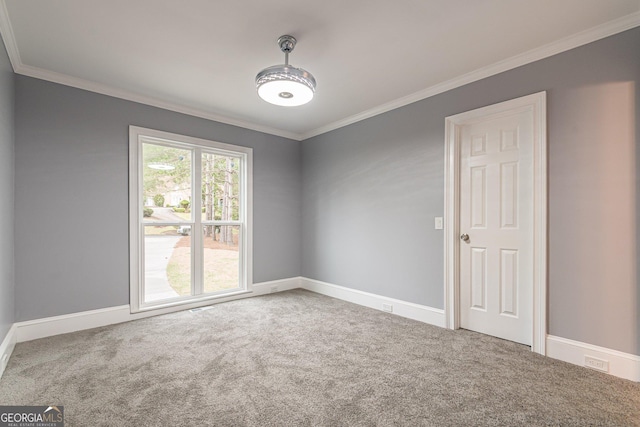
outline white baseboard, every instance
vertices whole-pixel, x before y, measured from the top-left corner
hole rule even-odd
[[[200,302],[145,311],[132,314],[129,305],[118,306],[63,315],[20,322],[15,324],[16,331],[15,336],[18,343],[51,336],[115,324],[168,313],[245,298],[257,296],[275,292],[279,292],[300,287],[300,277],[284,279],[254,284],[250,292]]]
[[[397,315],[440,327],[445,327],[446,322],[444,310],[386,297],[345,287],[302,277],[300,286],[304,289],[346,301],[378,310],[384,311],[383,304],[392,306],[392,313]]]
[[[121,306],[111,307],[38,319],[16,323],[17,331],[17,342],[21,342],[83,330],[124,322],[130,320],[130,309],[129,305],[123,305]]]
[[[280,292],[288,290],[296,289],[301,287],[301,277],[296,277],[292,278],[259,283],[253,285],[253,296],[268,294],[269,293]]]
[[[131,314],[129,305],[118,306],[15,323],[10,329],[0,346],[0,378],[4,371],[16,343],[119,323],[239,299],[300,288],[378,310],[384,311],[383,304],[391,306],[393,314],[441,327],[446,327],[446,318],[443,310],[382,296],[316,280],[300,277],[284,279],[253,284],[251,292],[203,302]],[[581,366],[585,366],[585,356],[608,362],[607,373],[619,377],[640,382],[640,356],[559,337],[548,335],[546,339],[546,356]]]
[[[586,366],[585,357],[590,357],[608,363],[608,369],[602,371],[618,377],[628,379],[636,382],[640,382],[640,356],[635,355],[593,345],[564,338],[548,335],[546,341],[547,351],[547,356],[553,358],[577,365],[582,366]]]
[[[444,310],[437,309],[327,283],[300,277],[291,278],[259,283],[253,285],[250,292],[218,299],[177,306],[168,307],[135,313],[131,313],[130,305],[124,305],[20,322],[14,324],[12,337],[14,343],[27,341],[135,320],[239,299],[257,296],[299,288],[303,288],[315,292],[372,308],[382,310],[383,304],[391,305],[394,314],[437,326],[445,327]]]
[[[15,346],[17,340],[16,337],[16,326],[17,325],[13,324],[7,333],[5,337],[0,345],[0,379],[7,365]]]

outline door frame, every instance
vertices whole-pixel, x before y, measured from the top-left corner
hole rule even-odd
[[[460,326],[460,284],[459,279],[460,235],[460,159],[461,127],[481,120],[498,117],[518,112],[533,111],[533,185],[534,208],[533,219],[534,264],[533,293],[533,306],[532,351],[544,355],[546,354],[547,316],[547,167],[546,91],[530,95],[446,117],[445,122],[445,206],[444,210],[445,220],[444,234],[445,260],[445,310],[446,328],[457,330]]]

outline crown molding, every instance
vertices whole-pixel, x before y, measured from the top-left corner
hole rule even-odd
[[[23,64],[10,20],[5,0],[0,0],[0,30],[14,73],[64,85],[151,106],[192,116],[206,119],[243,128],[299,141],[302,139],[300,134],[253,123],[248,121],[237,119],[195,108],[151,97],[120,89],[107,85],[36,67]]]
[[[247,121],[236,119],[221,115],[163,100],[135,93],[130,91],[118,89],[110,86],[55,72],[36,67],[21,64],[18,68],[13,70],[18,74],[27,76],[85,90],[130,101],[209,120],[282,137],[300,141],[300,135],[295,133],[257,124]]]
[[[12,26],[10,22],[5,0],[0,0],[0,30],[8,56],[14,71],[22,64]]]
[[[301,139],[305,140],[375,116],[439,94],[494,75],[537,61],[627,30],[635,27],[640,26],[640,11],[580,32],[543,46],[528,51],[441,83],[346,118],[309,131],[302,134]]]
[[[297,133],[258,124],[147,96],[67,75],[23,64],[18,49],[13,30],[10,22],[5,0],[0,0],[0,31],[10,60],[15,73],[122,99],[239,127],[299,141],[305,140],[410,104],[456,88],[563,52],[636,27],[640,25],[640,11],[630,14],[537,48],[484,67],[395,100],[303,133]]]

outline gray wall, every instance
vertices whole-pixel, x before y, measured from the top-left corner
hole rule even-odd
[[[0,237],[0,343],[4,338],[14,320],[15,311],[14,306],[14,74],[1,37],[0,38]]]
[[[128,203],[128,125],[134,125],[254,148],[254,283],[299,276],[301,263],[300,146],[299,142],[151,107],[18,75],[16,80],[15,183],[16,240],[15,244],[16,322],[125,304],[129,304]],[[2,194],[3,206],[10,206],[10,198]]]
[[[495,76],[302,142],[302,149],[297,142],[25,77],[16,77],[15,124],[15,321],[20,321],[128,303],[127,130],[130,124],[253,147],[255,156],[254,245],[254,282],[259,282],[299,275],[443,309],[443,232],[433,229],[433,217],[443,215],[444,117],[546,89],[548,96],[549,176],[549,326],[551,334],[640,355],[640,290],[637,271],[640,155],[636,154],[640,129],[638,108],[640,67],[640,29],[635,29]],[[1,54],[0,104],[3,112],[0,132],[3,214],[0,223],[0,261],[2,309],[0,332],[12,321],[11,293],[13,288],[11,253],[11,191],[12,167],[11,72]]]
[[[443,232],[433,228],[434,217],[444,214],[444,119],[454,114],[544,90],[548,96],[549,186],[549,333],[555,335],[640,355],[640,289],[637,272],[639,231],[638,227],[640,154],[636,153],[639,135],[640,27],[421,101],[302,142],[303,189],[303,276],[373,293],[443,309]]]

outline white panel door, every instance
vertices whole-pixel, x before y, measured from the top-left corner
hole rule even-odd
[[[532,338],[533,258],[533,114],[530,110],[477,120],[460,128],[460,166],[460,327],[529,345]]]

